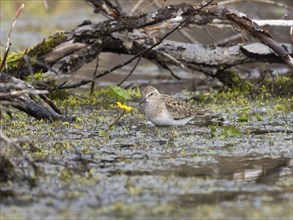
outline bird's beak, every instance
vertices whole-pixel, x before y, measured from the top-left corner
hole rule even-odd
[[[144,98],[142,99],[141,100],[139,103],[139,107],[140,106],[146,101],[146,98]]]

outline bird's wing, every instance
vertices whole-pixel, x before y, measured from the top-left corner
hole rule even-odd
[[[167,95],[161,95],[161,97],[163,100],[167,109],[170,113],[173,119],[175,120],[179,120],[184,118],[191,117],[195,115],[194,109],[187,103],[179,99],[177,99]]]

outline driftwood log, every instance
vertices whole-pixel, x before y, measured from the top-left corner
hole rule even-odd
[[[103,22],[95,23],[85,21],[70,32],[59,32],[52,36],[47,37],[44,41],[27,51],[18,59],[6,64],[7,68],[3,71],[13,77],[23,78],[36,72],[50,70],[58,74],[70,74],[75,72],[85,64],[97,58],[101,52],[108,52],[132,55],[134,56],[123,64],[114,67],[104,72],[97,73],[93,79],[70,84],[65,82],[53,88],[45,88],[49,90],[75,88],[82,85],[93,83],[96,79],[124,66],[141,57],[155,61],[165,67],[172,65],[199,71],[216,78],[229,85],[229,81],[223,75],[230,67],[241,64],[258,62],[275,63],[283,63],[293,67],[293,60],[291,56],[293,52],[292,45],[278,43],[267,33],[258,27],[258,25],[242,13],[210,2],[205,5],[180,4],[161,7],[156,11],[136,16],[126,16],[107,0],[87,0],[95,9],[95,13],[103,13],[111,18]],[[205,45],[177,42],[165,38],[178,29],[194,24],[201,25],[212,23],[214,19],[224,20],[243,29],[262,43],[254,43],[218,46],[212,45]],[[64,119],[60,111],[53,108],[55,113],[43,111],[39,116],[30,112],[36,112],[35,106],[28,110],[15,104],[14,106],[38,118]],[[173,28],[160,39],[156,39],[149,30],[155,30],[155,26],[168,21],[168,26]],[[22,98],[22,107],[24,102]]]

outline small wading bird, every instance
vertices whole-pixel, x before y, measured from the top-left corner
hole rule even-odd
[[[142,106],[147,119],[153,123],[158,126],[165,126],[184,125],[193,119],[199,119],[204,120],[205,123],[209,123],[213,117],[206,111],[202,109],[193,108],[186,102],[168,95],[162,94],[153,86],[147,86],[142,93],[142,99],[139,104],[139,106]]]

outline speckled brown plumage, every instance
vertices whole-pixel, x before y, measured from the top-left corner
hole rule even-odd
[[[164,94],[160,94],[161,99],[165,104],[167,109],[175,120],[181,119],[183,118],[190,117],[195,115],[194,109],[186,102],[183,101]]]

